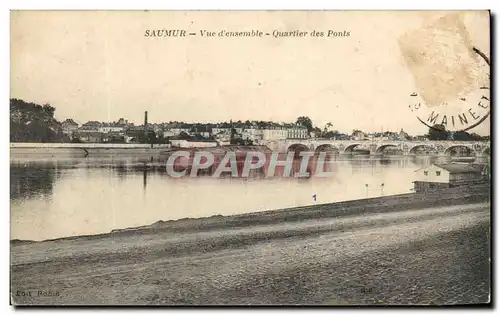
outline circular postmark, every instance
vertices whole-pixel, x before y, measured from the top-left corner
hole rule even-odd
[[[436,125],[440,125],[444,126],[446,130],[454,132],[470,130],[480,124],[490,115],[490,62],[487,56],[475,47],[471,49],[477,57],[478,65],[474,72],[474,80],[478,85],[474,88],[469,90],[464,93],[457,93],[456,97],[451,98],[438,104],[428,104],[422,96],[415,92],[410,94],[410,103],[408,106],[411,112],[415,114],[417,119],[423,124],[430,128]]]

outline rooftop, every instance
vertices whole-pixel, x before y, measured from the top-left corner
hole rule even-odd
[[[446,170],[451,173],[479,173],[483,171],[483,169],[487,166],[484,164],[480,164],[460,163],[452,163],[448,164],[434,164],[438,167]]]

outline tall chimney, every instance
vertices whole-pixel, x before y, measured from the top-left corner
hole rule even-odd
[[[148,142],[148,131],[147,127],[148,123],[148,113],[149,112],[145,111],[144,116],[144,130],[146,141],[147,144]]]

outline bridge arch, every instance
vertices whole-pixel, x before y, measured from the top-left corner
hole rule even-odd
[[[475,151],[469,146],[461,144],[457,145],[453,145],[447,148],[444,153],[447,156],[454,156],[454,151],[455,153],[457,149],[462,150],[464,150],[466,153],[465,157],[466,156],[473,156],[475,155]],[[464,156],[459,154],[458,156]]]
[[[417,155],[417,152],[420,150],[425,150],[426,154],[424,155],[428,155],[431,152],[435,153],[433,154],[438,154],[438,152],[437,148],[431,145],[425,144],[419,144],[421,145],[417,145],[411,148],[408,153],[410,155]]]
[[[386,144],[382,145],[376,148],[375,152],[378,154],[382,154],[386,148],[392,147],[395,148],[399,149],[398,145],[394,144]]]
[[[340,152],[340,150],[336,147],[330,144],[322,144],[317,147],[315,151],[318,152],[327,152],[331,154],[339,154]]]
[[[353,143],[355,144],[350,144],[345,146],[344,153],[352,153],[355,148],[361,144],[362,143]]]
[[[487,147],[482,150],[482,154],[486,156],[491,156],[491,151],[490,147]]]
[[[295,143],[297,144],[293,144],[289,146],[288,145],[287,152],[295,152],[310,151],[310,149],[307,145],[300,143]]]

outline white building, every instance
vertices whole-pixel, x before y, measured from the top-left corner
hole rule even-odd
[[[359,130],[354,130],[352,134],[351,139],[354,140],[358,141],[365,140],[366,136],[365,133]]]
[[[482,164],[458,163],[452,163],[448,164],[433,164],[415,171],[415,191],[419,192],[424,191],[457,186],[479,183],[486,179],[488,174],[488,169],[486,165]]]
[[[187,134],[190,134],[190,128],[174,127],[168,127],[168,126],[164,128],[164,133],[163,131],[164,137],[168,137],[177,136],[184,132]]]
[[[102,125],[98,127],[98,132],[104,133],[113,132],[120,132],[124,131],[124,127],[123,125],[107,124],[102,124]]]
[[[209,138],[211,135],[211,133],[207,131],[204,131],[196,133],[198,134],[205,138]]]
[[[178,134],[175,133],[171,130],[165,130],[163,133],[164,138],[171,137],[178,135]]]
[[[222,133],[218,133],[220,134],[214,134],[215,142],[216,140],[219,144],[220,145],[229,145],[230,143],[231,138],[230,134]]]
[[[99,132],[99,127],[102,124],[96,121],[90,121],[86,123],[85,123],[80,127],[78,131],[84,133],[94,133]]]
[[[287,131],[287,138],[290,139],[304,139],[309,138],[309,134],[306,127],[295,127],[293,128],[288,128]]]
[[[123,132],[125,127],[125,125],[118,124],[112,123],[102,123],[94,121],[93,121],[85,123],[79,129],[80,132],[94,133],[95,132],[99,133],[118,132]]]
[[[312,131],[309,133],[309,136],[312,138],[316,138],[320,136],[316,133],[317,132]]]
[[[170,140],[172,147],[187,148],[198,148],[215,147],[219,144],[215,141],[198,141],[178,140]]]
[[[247,128],[249,129],[244,129],[241,133],[241,138],[244,140],[250,140],[254,142],[257,142],[262,140],[263,138],[263,130],[256,128]]]
[[[79,126],[78,123],[74,122],[74,120],[72,119],[67,119],[61,123],[63,133],[71,135],[72,133],[77,131]]]
[[[280,140],[287,139],[288,133],[289,132],[285,129],[281,129],[283,128],[275,127],[277,128],[270,128],[262,129],[262,139],[265,140]]]
[[[213,127],[212,130],[212,134],[216,135],[219,134],[230,134],[231,132],[231,128],[225,128]]]

